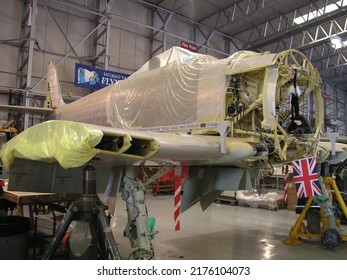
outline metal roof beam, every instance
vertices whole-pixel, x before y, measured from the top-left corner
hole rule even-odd
[[[249,42],[250,48],[255,49],[260,49],[266,46],[277,42],[303,32],[308,29],[315,27],[318,25],[322,25],[332,20],[344,17],[347,15],[347,7],[340,7],[340,8],[332,12],[325,14],[314,19],[308,21],[301,24],[295,24],[294,19],[298,13],[300,12],[296,9],[290,12],[275,19],[265,21],[258,25],[253,27],[247,31],[254,39],[255,35],[257,38]],[[241,32],[234,35],[240,35]]]
[[[242,44],[246,43],[245,42],[233,36],[231,36],[227,34],[214,29],[208,26],[195,21],[183,16],[161,7],[155,4],[148,2],[144,0],[129,0],[134,2],[141,3],[142,5],[150,7],[162,12],[167,13],[172,13],[174,18],[188,23],[194,26],[199,26],[199,27],[208,31],[214,32],[214,34],[219,35],[225,38],[226,39],[231,40],[236,47],[236,43]],[[117,16],[117,15],[112,14],[112,16],[118,17]],[[154,27],[150,27],[148,28],[152,28]]]
[[[347,9],[342,9],[344,10],[339,10],[337,11],[333,14],[328,14],[319,18],[319,20],[308,22],[304,24],[299,25],[280,32],[267,36],[264,37],[249,43],[252,47],[253,49],[256,48],[260,49],[261,48],[267,45],[269,45],[285,38],[288,38],[299,33],[301,33],[308,29],[325,23],[329,21],[333,18],[337,18],[342,17],[347,15]]]
[[[241,0],[243,1],[238,1],[227,7],[205,17],[198,22],[201,23],[216,16],[216,20],[215,29],[219,30],[232,23],[241,22],[246,22],[249,27],[253,26],[249,18],[253,15],[257,14],[263,10],[270,8],[275,11],[276,16],[275,18],[276,20],[281,13],[277,11],[276,7],[278,4],[287,2],[287,0],[276,0],[278,1],[262,0],[260,4],[258,0]],[[306,2],[301,6],[296,9],[306,6]],[[208,2],[212,4],[212,0],[207,0]],[[244,30],[235,34],[237,34],[246,31]],[[249,30],[249,28],[246,29]]]
[[[228,16],[226,15],[227,19],[228,17],[233,15],[236,8],[238,4],[244,1],[251,1],[249,0],[238,0],[240,1],[236,1],[231,5],[226,6],[228,7],[221,8],[216,12],[214,12],[197,21],[200,23],[202,23],[206,20],[215,16],[220,16],[218,15],[222,13],[227,14],[228,12]],[[213,5],[216,5],[213,1],[209,0],[207,0],[207,2]],[[234,19],[234,17],[231,18]],[[230,10],[232,11],[227,11]]]

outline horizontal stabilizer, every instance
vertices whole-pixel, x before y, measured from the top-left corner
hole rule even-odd
[[[31,107],[20,106],[12,105],[0,105],[0,111],[3,111],[17,113],[25,114],[26,113],[40,115],[48,116],[52,114],[54,111],[54,110],[49,108]]]

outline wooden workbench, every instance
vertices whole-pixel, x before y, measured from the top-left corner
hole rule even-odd
[[[45,193],[29,192],[11,191],[7,191],[7,187],[4,187],[4,193],[0,197],[0,199],[5,199],[9,201],[13,202],[17,204],[17,215],[24,216],[24,206],[29,206],[29,213],[31,221],[33,221],[33,206],[35,206],[39,203],[45,204],[46,203],[48,204],[66,202],[70,202],[74,201],[80,197],[80,194],[69,194]]]

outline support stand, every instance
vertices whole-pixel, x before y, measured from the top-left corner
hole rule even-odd
[[[90,164],[83,169],[83,193],[80,198],[72,203],[66,213],[61,224],[57,230],[50,244],[49,248],[42,259],[51,259],[59,245],[70,225],[73,220],[78,220],[74,228],[69,239],[69,259],[113,259],[111,260],[121,259],[113,236],[111,227],[109,225],[109,220],[105,214],[106,206],[100,200],[96,193],[96,169]]]
[[[282,241],[285,245],[302,245],[300,238],[315,238],[320,239],[325,246],[329,248],[336,248],[340,246],[342,242],[347,242],[347,236],[343,234],[340,228],[341,222],[339,218],[335,217],[331,203],[334,195],[347,219],[347,208],[345,203],[334,180],[330,177],[322,177],[329,194],[325,201],[316,200],[320,206],[320,211],[318,219],[320,227],[316,232],[309,231],[309,226],[304,224],[304,220],[307,216],[310,207],[314,200],[311,196],[307,201],[298,219],[293,227],[290,231],[288,238]]]

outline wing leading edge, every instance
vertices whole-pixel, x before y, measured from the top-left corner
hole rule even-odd
[[[4,145],[0,155],[6,168],[10,169],[12,163],[16,157],[31,160],[50,162],[56,161],[64,168],[72,168],[84,165],[93,158],[97,157],[111,165],[131,166],[140,161],[151,160],[159,163],[164,162],[183,162],[189,165],[242,165],[249,160],[260,159],[268,153],[266,147],[259,144],[235,138],[226,138],[226,153],[221,153],[222,140],[220,136],[209,136],[153,132],[134,131],[79,123],[68,121],[49,121],[31,127]]]

